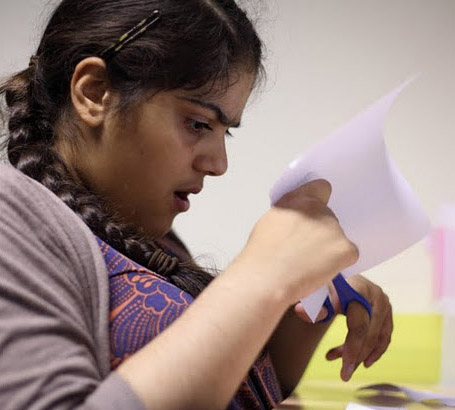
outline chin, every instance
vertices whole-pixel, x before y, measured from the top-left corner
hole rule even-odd
[[[152,239],[158,239],[163,237],[171,231],[172,227],[172,222],[167,224],[153,225],[145,227],[144,231],[147,236],[148,237]]]

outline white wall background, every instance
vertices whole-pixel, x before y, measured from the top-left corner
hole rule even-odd
[[[455,0],[262,0],[243,0],[244,5],[259,15],[259,26],[268,50],[267,68],[268,80],[264,90],[254,98],[245,113],[242,127],[228,143],[230,168],[226,176],[207,181],[204,193],[193,200],[191,213],[178,217],[176,228],[196,255],[205,255],[204,262],[223,269],[243,246],[254,223],[268,209],[268,190],[288,163],[316,141],[329,133],[374,101],[414,74],[421,72],[422,76],[402,94],[392,108],[386,124],[386,142],[394,159],[420,198],[432,220],[436,221],[439,206],[444,203],[455,203],[455,32]],[[424,242],[419,244],[366,274],[384,287],[398,312],[432,312],[436,307],[431,296],[431,268]],[[54,1],[44,0],[0,0],[0,75],[23,68],[36,47],[41,30]]]

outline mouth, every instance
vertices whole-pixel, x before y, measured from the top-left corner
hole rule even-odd
[[[183,190],[181,191],[176,191],[175,190],[174,195],[176,206],[179,212],[185,212],[189,210],[190,206],[189,195],[192,194],[196,195],[197,194],[202,191],[202,186],[195,186]]]
[[[174,192],[174,197],[176,205],[177,208],[179,212],[185,212],[189,210],[190,206],[190,202],[188,198],[189,194],[188,192],[179,191],[175,191],[177,192]]]

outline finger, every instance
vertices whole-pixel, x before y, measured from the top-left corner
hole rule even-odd
[[[393,320],[392,309],[390,308],[388,313],[387,318],[384,322],[383,327],[379,336],[378,342],[375,348],[364,361],[365,367],[369,367],[377,361],[383,354],[387,349],[390,344],[391,340],[391,336],[393,331]]]
[[[360,362],[358,359],[363,347],[364,341],[368,333],[370,317],[363,305],[354,301],[350,303],[347,309],[347,319],[348,333],[344,344],[343,357],[343,363],[341,371],[341,376],[342,380],[347,381],[349,380]]]
[[[306,195],[318,199],[325,204],[327,204],[329,200],[332,190],[331,184],[326,180],[322,179],[318,179],[307,183],[298,189]]]
[[[327,285],[330,301],[334,310],[334,313],[337,314],[342,313],[342,310],[340,300],[338,295],[337,290],[333,282],[329,282]]]
[[[283,200],[287,202],[288,200],[292,200],[293,197],[303,197],[301,196],[311,197],[318,200],[327,205],[332,191],[331,186],[329,182],[323,179],[318,179],[309,182],[299,187],[283,196],[282,200],[278,201],[277,206]]]
[[[388,299],[382,291],[376,293],[376,296],[374,300],[371,304],[372,308],[372,312],[367,335],[364,340],[363,348],[359,356],[358,362],[361,363],[375,350],[378,345],[381,333],[383,329],[386,320],[388,320],[388,315],[387,313],[390,307]]]
[[[340,346],[336,347],[329,350],[326,354],[326,359],[330,361],[332,361],[342,357],[344,348],[344,344]]]

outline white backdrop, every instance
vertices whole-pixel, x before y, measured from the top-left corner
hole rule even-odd
[[[267,47],[268,80],[263,90],[255,96],[244,115],[242,129],[234,131],[235,138],[228,142],[230,166],[227,176],[208,180],[204,192],[193,200],[191,212],[176,219],[176,227],[195,255],[203,256],[204,263],[214,264],[222,270],[243,246],[254,223],[268,207],[268,191],[287,163],[316,141],[329,133],[365,107],[412,75],[421,72],[422,76],[400,96],[389,114],[386,127],[386,142],[394,159],[420,198],[431,218],[435,221],[439,207],[442,203],[455,203],[454,161],[455,147],[455,0],[242,0],[245,5],[259,15],[259,27]],[[425,243],[421,243],[366,274],[388,291],[396,312],[424,312],[436,309],[431,296],[431,268]],[[1,0],[0,25],[1,42],[0,74],[4,75],[27,65],[54,0]]]

